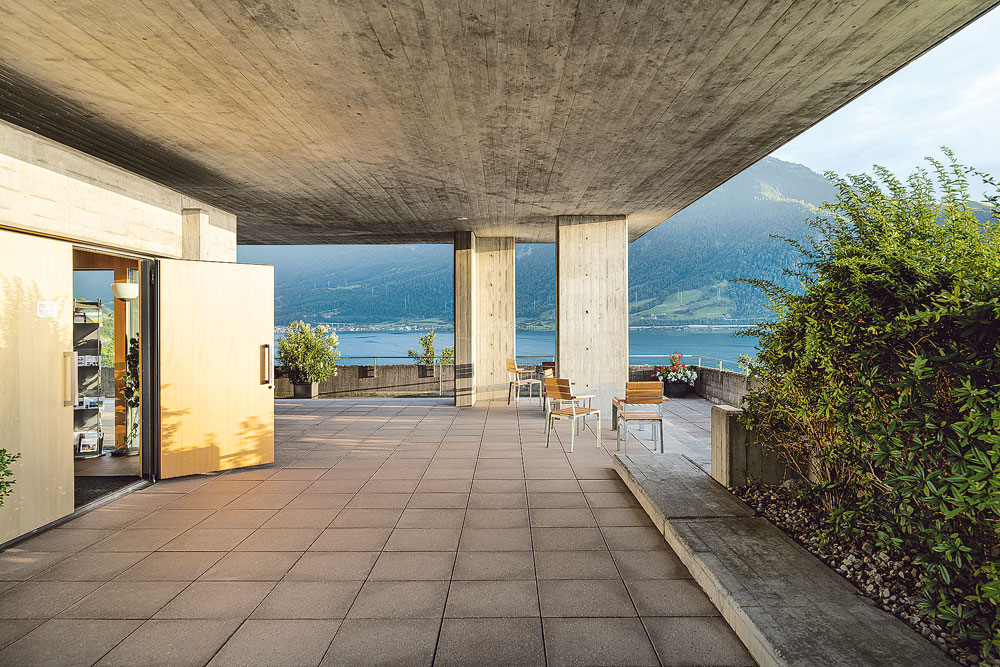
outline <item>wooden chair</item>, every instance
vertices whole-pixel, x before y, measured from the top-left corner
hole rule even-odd
[[[589,407],[584,407],[576,403],[582,398],[573,395],[569,380],[557,378],[545,378],[544,382],[546,394],[550,401],[558,406],[548,412],[546,418],[546,447],[549,447],[551,431],[556,419],[571,419],[571,443],[570,452],[574,449],[577,420],[583,420],[583,425],[588,416],[597,416],[597,446],[601,448],[600,417],[600,410]],[[563,407],[566,403],[570,403],[569,407]]]
[[[617,414],[617,444],[616,449],[621,449],[621,443],[623,436],[625,443],[625,454],[627,454],[628,438],[628,428],[630,422],[659,424],[658,429],[660,452],[664,452],[662,403],[669,399],[663,396],[663,383],[656,381],[650,382],[626,382],[625,398],[615,398],[613,402],[614,410]],[[656,406],[654,410],[630,410],[629,406]],[[654,451],[656,451],[657,430],[654,425],[653,435]]]
[[[533,376],[536,374],[536,370],[532,368],[518,368],[514,359],[506,359],[507,369],[509,378],[508,401],[508,406],[511,401],[511,394],[513,393],[515,405],[517,405],[521,386],[529,386],[529,398],[533,398],[532,387],[538,385],[538,396],[540,405],[544,407],[542,395],[543,388],[541,380]],[[532,376],[524,379],[520,377],[525,374],[529,374]]]

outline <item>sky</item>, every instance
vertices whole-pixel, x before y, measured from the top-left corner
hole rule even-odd
[[[925,156],[941,157],[940,146],[952,148],[961,164],[974,167],[1000,178],[1000,59],[997,48],[1000,34],[1000,9],[994,9],[775,152],[774,157],[802,164],[820,173],[831,170],[841,174],[871,172],[872,164],[878,164],[903,177],[922,164]]]

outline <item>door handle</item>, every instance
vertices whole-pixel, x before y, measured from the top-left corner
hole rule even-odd
[[[274,369],[271,344],[262,344],[260,350],[261,374],[260,385],[269,385],[269,389],[273,385],[274,377]]]
[[[78,377],[77,353],[74,351],[67,351],[63,353],[64,377],[63,406],[71,406],[75,405],[77,401],[78,384],[79,382]]]

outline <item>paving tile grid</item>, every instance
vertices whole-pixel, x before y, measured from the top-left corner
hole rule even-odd
[[[274,465],[164,481],[129,495],[0,553],[0,665],[375,665],[525,664],[530,665],[749,665],[753,661],[610,467],[615,435],[607,429],[598,449],[592,423],[568,453],[569,424],[558,426],[552,447],[546,449],[542,414],[537,405],[492,403],[460,409],[438,399],[344,399],[276,402],[276,460]]]

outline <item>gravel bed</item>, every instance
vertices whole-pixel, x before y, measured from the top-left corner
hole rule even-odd
[[[818,506],[800,497],[792,488],[757,485],[733,490],[734,494],[749,505],[757,515],[766,518],[850,582],[864,595],[879,603],[883,609],[907,623],[916,631],[962,665],[988,665],[1000,667],[1000,659],[980,655],[978,643],[951,634],[933,620],[920,613],[916,603],[921,586],[917,567],[911,562],[916,551],[892,553],[879,549],[871,535],[860,534],[850,539],[843,539],[820,546],[820,512]]]

